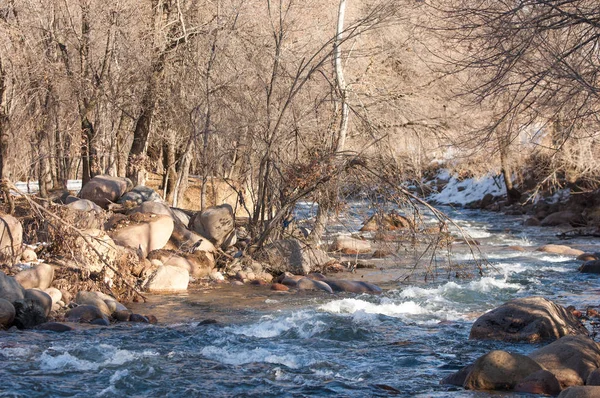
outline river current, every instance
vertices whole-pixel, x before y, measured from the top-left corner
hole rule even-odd
[[[483,275],[472,279],[451,279],[440,277],[431,282],[399,283],[391,279],[382,285],[384,293],[378,296],[344,294],[330,295],[315,292],[277,293],[265,287],[224,285],[209,291],[190,291],[184,295],[154,296],[147,303],[131,305],[134,312],[156,314],[160,324],[119,324],[109,327],[89,327],[66,333],[31,331],[0,333],[0,397],[234,397],[378,397],[457,397],[520,396],[512,393],[499,394],[477,393],[439,384],[440,380],[492,349],[500,349],[527,354],[539,346],[468,340],[470,328],[476,317],[512,298],[541,294],[563,305],[574,305],[579,309],[599,305],[600,281],[597,276],[577,273],[579,262],[571,257],[535,252],[534,248],[547,243],[566,244],[587,251],[600,251],[600,242],[592,239],[559,240],[556,235],[560,230],[552,228],[522,227],[523,217],[475,211],[449,211],[456,221],[481,243],[480,249],[490,262]],[[456,261],[469,261],[469,253],[459,250],[454,255]],[[378,269],[355,275],[366,279]],[[521,245],[526,252],[510,250],[511,245]]]

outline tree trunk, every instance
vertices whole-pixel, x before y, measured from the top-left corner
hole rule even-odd
[[[510,145],[510,137],[508,132],[506,137],[502,137],[501,133],[497,133],[498,144],[501,166],[501,170],[505,184],[508,204],[512,204],[517,202],[520,200],[521,194],[513,185],[512,178],[512,170],[509,159]]]
[[[3,65],[2,59],[0,56],[0,179],[3,179],[7,177],[6,162],[8,143],[8,120],[9,122],[8,111],[7,86],[7,73]]]
[[[164,177],[163,181],[164,191],[164,197],[167,202],[173,203],[174,197],[175,187],[177,180],[175,145],[175,132],[171,129],[168,137],[163,144],[163,159]]]

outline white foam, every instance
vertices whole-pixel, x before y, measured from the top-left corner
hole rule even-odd
[[[106,345],[99,346],[104,350],[102,355],[99,359],[99,361],[95,361],[79,358],[67,351],[57,355],[52,355],[47,351],[43,352],[39,359],[41,370],[58,370],[71,369],[79,371],[97,370],[101,368],[123,365],[143,357],[157,356],[159,354],[152,351],[134,352],[126,350],[122,350]],[[56,347],[51,350],[56,352]]]
[[[573,259],[575,258],[566,256],[560,255],[543,255],[538,259],[541,261],[556,263],[565,262],[569,262],[575,260]]]
[[[32,353],[32,348],[28,347],[0,347],[0,354],[5,356],[9,358],[22,358],[29,357]]]
[[[274,353],[264,348],[257,348],[253,350],[239,350],[235,351],[226,347],[206,346],[201,350],[201,354],[208,358],[215,360],[219,362],[231,365],[242,365],[250,363],[267,363],[284,365],[289,368],[297,369],[311,364],[313,362],[291,354],[280,354]]]
[[[283,317],[264,316],[258,323],[247,325],[228,328],[231,333],[250,337],[263,338],[271,338],[279,336],[287,331],[294,330],[301,338],[309,338],[318,333],[324,330],[327,326],[325,322],[319,320],[315,320],[314,313],[307,311],[299,311],[291,313],[287,316]]]

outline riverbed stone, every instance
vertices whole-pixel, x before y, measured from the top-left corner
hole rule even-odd
[[[527,297],[512,300],[483,315],[476,320],[472,326],[469,338],[479,340],[522,341],[530,343],[558,339],[566,335],[580,335],[587,336],[588,331],[574,315],[561,306],[543,297]]]
[[[367,241],[350,237],[351,236],[339,236],[335,237],[331,247],[331,251],[339,251],[345,254],[362,254],[371,252],[372,250],[371,244]]]
[[[135,187],[126,193],[117,200],[117,203],[121,204],[132,203],[136,205],[139,205],[145,202],[162,202],[161,196],[153,189],[149,187],[140,185]]]
[[[236,243],[237,239],[235,229],[235,219],[232,206],[228,204],[221,204],[223,205],[210,207],[202,211],[197,213],[190,219],[188,228],[207,238],[217,247],[221,247],[222,249],[226,249]]]
[[[14,277],[8,276],[1,271],[0,272],[0,298],[4,299],[12,303],[16,300],[23,299],[24,297],[24,288],[18,283]]]
[[[585,385],[596,386],[600,386],[600,369],[596,369],[589,374],[585,382]]]
[[[474,364],[470,364],[462,368],[456,372],[443,378],[440,382],[441,385],[450,385],[463,386],[467,377],[471,372],[473,370]]]
[[[97,175],[83,186],[78,196],[83,199],[87,199],[93,202],[102,208],[107,209],[109,204],[114,203],[129,190],[132,189],[132,184],[130,180],[126,178],[107,176],[109,175]]]
[[[279,283],[273,283],[271,286],[271,290],[278,291],[288,291],[289,289],[289,287],[283,284]]]
[[[150,323],[148,318],[145,316],[138,314],[134,314],[131,314],[129,318],[129,322],[140,323]]]
[[[495,350],[481,357],[475,362],[472,370],[467,377],[464,384],[465,388],[473,390],[511,390],[526,377],[535,372],[543,369],[537,362],[526,356],[499,350]]]
[[[43,263],[35,266],[35,267],[21,271],[15,275],[15,279],[23,288],[28,289],[36,288],[44,290],[50,286],[54,278],[54,267],[49,264]]]
[[[30,329],[38,325],[47,321],[46,310],[42,304],[38,300],[26,299],[16,300],[13,304],[15,311],[14,325],[19,329]]]
[[[135,213],[121,221],[108,232],[110,236],[116,244],[134,249],[139,250],[143,257],[147,257],[148,253],[154,250],[162,249],[170,239],[174,226],[173,220],[170,216],[140,213]]]
[[[366,293],[367,294],[379,294],[383,291],[379,287],[373,284],[365,282],[359,281],[354,281],[338,279],[326,278],[321,280],[329,285],[334,292],[346,292],[360,294]]]
[[[564,245],[548,244],[549,245],[544,245],[536,249],[536,251],[569,256],[574,256],[576,257],[584,253],[582,250],[574,249],[568,246]]]
[[[324,291],[331,294],[334,293],[332,289],[327,283],[306,278],[302,278],[296,282],[296,287],[300,290],[317,290]]]
[[[48,317],[52,309],[53,302],[51,296],[41,290],[37,289],[25,289],[25,299],[29,299],[36,302],[44,309],[44,313],[46,317]]]
[[[261,252],[257,254],[257,260],[262,262],[267,270],[274,274],[281,274],[287,272],[300,275],[306,275],[321,268],[334,260],[325,252],[307,245],[296,239],[279,240],[265,246]]]
[[[75,329],[74,328],[66,324],[57,322],[46,322],[36,326],[34,329],[39,330],[49,331],[62,333],[63,332],[73,331]]]
[[[62,294],[60,290],[53,287],[51,287],[44,290],[44,292],[48,294],[51,298],[53,307],[62,300]]]
[[[66,313],[66,320],[70,322],[81,323],[90,323],[97,319],[106,319],[106,317],[98,307],[93,305],[81,305],[72,309]]]
[[[97,307],[104,315],[109,316],[111,315],[113,311],[111,311],[105,301],[94,292],[84,291],[79,291],[76,296],[75,302],[81,306],[85,305],[89,305]]]
[[[23,228],[21,222],[13,216],[2,212],[0,212],[0,260],[7,261],[16,260],[22,251],[23,235]]]
[[[586,262],[591,261],[600,260],[597,253],[587,253],[587,252],[580,255],[576,258],[577,260]]]
[[[578,268],[581,273],[585,273],[600,274],[600,260],[591,260],[593,261],[588,261],[583,264]]]
[[[7,300],[0,298],[0,329],[5,329],[9,327],[12,323],[15,317],[15,309],[11,302]]]
[[[112,316],[116,321],[121,322],[125,322],[129,321],[130,315],[131,317],[131,312],[127,310],[123,311],[116,311],[116,312],[112,314]]]
[[[596,398],[600,397],[600,386],[573,386],[575,387],[570,387],[562,391],[558,396],[558,398]]]
[[[583,385],[591,373],[595,370],[600,367],[600,346],[590,338],[582,335],[576,336],[565,336],[556,341],[533,352],[529,356],[546,369],[554,374],[560,383],[562,388],[577,385]]]
[[[561,390],[560,384],[556,377],[550,372],[546,370],[540,370],[533,373],[526,377],[519,383],[515,386],[514,391],[530,394],[548,395],[555,396],[559,394]]]
[[[189,273],[187,270],[173,266],[164,265],[159,267],[149,279],[146,285],[146,290],[153,293],[158,293],[181,292],[187,290],[189,282]]]
[[[580,226],[584,226],[586,224],[580,212],[570,211],[572,210],[566,210],[553,213],[545,217],[540,223],[541,226],[549,226],[570,225],[574,227]]]

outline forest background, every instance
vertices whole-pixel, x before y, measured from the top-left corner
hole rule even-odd
[[[173,207],[181,204],[192,175],[200,182],[199,209],[208,206],[207,192],[219,182],[243,193],[240,205],[250,219],[251,231],[261,244],[299,200],[314,200],[324,218],[343,202],[343,195],[360,192],[392,196],[408,184],[417,186],[442,166],[462,177],[492,173],[504,176],[509,203],[520,201],[524,185],[547,190],[568,186],[574,191],[596,190],[600,168],[597,135],[599,121],[600,7],[595,1],[375,0],[364,1],[234,0],[195,1],[185,0],[0,0],[0,177],[13,181],[38,180],[42,198],[65,187],[68,179],[88,180],[98,173],[129,177],[135,185],[145,185],[149,177],[159,177],[161,193]],[[318,217],[315,234],[325,224]]]

